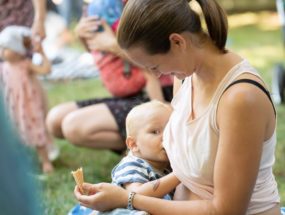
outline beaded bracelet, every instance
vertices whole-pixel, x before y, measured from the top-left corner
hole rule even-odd
[[[130,192],[128,196],[128,200],[127,209],[132,210],[134,210],[133,204],[133,200],[136,193],[134,192]]]

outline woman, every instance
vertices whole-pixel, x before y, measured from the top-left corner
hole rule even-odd
[[[152,74],[147,73],[142,70],[146,79],[146,89],[148,96],[143,93],[143,88],[134,94],[128,96],[111,98],[95,99],[73,102],[69,102],[61,104],[51,109],[47,118],[47,125],[53,136],[66,139],[73,144],[78,146],[82,146],[100,149],[110,149],[119,152],[125,151],[125,145],[124,141],[126,137],[125,130],[125,119],[129,111],[136,105],[147,101],[150,99],[157,99],[161,101],[170,101],[172,97],[172,79],[166,76],[162,81],[165,86],[161,89],[160,83],[156,77]],[[117,43],[114,31],[116,32],[118,21],[108,23],[102,19],[93,16],[82,17],[76,28],[76,32],[88,51],[92,52],[97,65],[102,65],[101,53],[110,53],[123,59],[127,57],[121,54],[122,51]],[[100,69],[109,65],[106,64],[98,68],[102,79],[104,78]],[[112,0],[114,4],[119,2],[122,5],[121,0]],[[104,30],[97,31],[101,26]]]
[[[128,207],[146,211],[152,214],[193,214],[197,215],[212,214],[219,215],[224,214],[239,215],[243,214],[274,215],[280,214],[278,189],[272,170],[276,140],[276,113],[265,85],[258,73],[246,60],[225,48],[227,36],[227,20],[224,12],[215,0],[208,1],[198,0],[204,15],[207,27],[207,34],[202,28],[199,16],[189,6],[187,0],[164,0],[133,0],[128,2],[124,10],[118,32],[118,43],[132,60],[158,75],[171,73],[180,80],[184,80],[173,99],[172,103],[174,110],[164,132],[164,146],[169,158],[174,173],[181,182],[175,193],[176,201],[169,202],[132,193],[106,183],[95,185],[85,184],[85,190],[92,194],[88,196],[82,195],[75,187],[75,196],[81,204],[99,210],[106,210],[116,207]]]

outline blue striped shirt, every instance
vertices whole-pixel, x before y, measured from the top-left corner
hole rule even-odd
[[[150,164],[148,162],[129,153],[127,156],[126,156],[113,168],[111,176],[112,176],[112,183],[118,185],[118,186],[122,186],[127,183],[144,183],[158,179],[165,175],[165,173],[161,173],[154,170]],[[171,200],[171,196],[168,194],[164,196],[164,199]]]

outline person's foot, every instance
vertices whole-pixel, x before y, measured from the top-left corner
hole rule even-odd
[[[44,174],[48,174],[54,171],[53,165],[49,162],[46,162],[42,163],[42,170]]]
[[[54,144],[51,144],[47,146],[48,156],[48,157],[50,161],[54,161],[59,157],[60,151],[58,146]]]

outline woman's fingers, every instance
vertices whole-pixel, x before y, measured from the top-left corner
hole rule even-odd
[[[96,33],[102,24],[100,20],[96,17],[85,17],[87,18],[82,18],[76,28],[75,31],[78,36],[85,39],[91,39]]]

